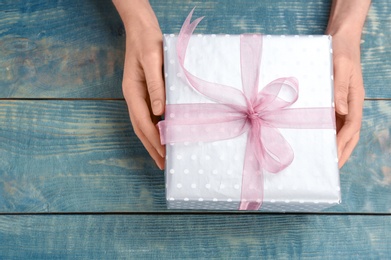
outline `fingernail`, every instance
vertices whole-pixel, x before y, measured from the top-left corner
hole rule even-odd
[[[155,100],[152,105],[152,109],[154,114],[156,115],[160,115],[162,110],[162,102],[159,100]]]
[[[343,101],[339,101],[337,105],[338,105],[339,111],[340,113],[344,115],[348,114],[348,108],[347,103]]]

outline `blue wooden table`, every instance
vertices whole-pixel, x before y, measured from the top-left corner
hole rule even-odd
[[[317,214],[242,213],[183,211],[168,211],[165,204],[163,172],[157,169],[132,130],[121,91],[125,38],[124,28],[110,0],[18,1],[6,0],[0,2],[0,259],[115,258],[248,258],[322,258],[340,259],[361,258],[386,259],[391,257],[391,17],[391,2],[387,0],[374,0],[365,25],[362,42],[362,62],[366,93],[363,124],[360,142],[347,164],[341,170],[342,204]],[[205,1],[153,0],[152,4],[164,33],[177,33],[184,19],[193,6],[197,5],[196,16],[207,16],[197,31],[204,33],[322,34],[326,27],[330,6],[330,0],[259,1],[255,0],[238,0],[234,1],[212,0]]]

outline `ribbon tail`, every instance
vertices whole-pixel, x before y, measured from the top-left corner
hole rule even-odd
[[[259,121],[254,123],[248,135],[245,154],[245,159],[243,167],[241,201],[239,206],[239,210],[260,210],[263,200],[264,188],[264,180],[262,167],[263,161],[263,152],[261,140],[259,135],[260,133],[260,125]]]
[[[193,88],[206,97],[214,102],[228,105],[234,108],[245,107],[246,105],[246,99],[242,91],[239,90],[232,87],[216,83],[206,81],[192,74],[184,67],[186,55],[186,51],[191,37],[196,27],[203,18],[203,17],[198,18],[191,23],[190,22],[194,9],[193,9],[185,21],[182,27],[178,36],[177,43],[177,54],[179,63],[188,82]],[[221,93],[225,93],[225,95],[221,95]]]
[[[182,26],[182,27],[178,36],[178,41],[177,48],[178,58],[181,64],[184,64],[184,60],[185,60],[187,46],[192,34],[197,26],[204,17],[202,17],[198,18],[191,23],[190,23],[192,16],[193,13],[195,9],[194,7],[187,17]]]

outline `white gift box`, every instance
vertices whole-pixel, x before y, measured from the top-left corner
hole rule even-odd
[[[166,196],[168,209],[177,209],[237,210],[241,201],[242,179],[247,133],[232,139],[222,141],[166,144]],[[278,129],[294,150],[294,160],[286,169],[275,174],[264,171],[264,196],[261,210],[291,212],[315,212],[340,203],[340,189],[335,129]],[[278,36],[264,35],[263,40],[262,55],[259,76],[259,90],[278,77],[295,77],[299,82],[299,98],[291,107],[296,108],[333,107],[333,80],[331,36]],[[193,35],[190,40],[185,61],[185,68],[194,75],[205,80],[241,89],[240,48],[240,35]],[[206,103],[214,103],[202,96],[189,85],[178,62],[176,49],[177,35],[164,35],[164,61],[167,104]]]

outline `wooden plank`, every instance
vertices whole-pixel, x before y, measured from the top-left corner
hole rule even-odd
[[[156,168],[141,144],[132,131],[124,101],[10,101],[2,100],[0,107],[0,212],[145,212],[166,211],[164,195],[164,177],[162,172]],[[391,184],[391,101],[366,101],[365,106],[365,113],[360,143],[350,160],[341,172],[342,204],[329,209],[332,212],[391,213],[391,196],[389,192]]]
[[[55,98],[122,98],[121,88],[122,68],[124,54],[124,28],[110,0],[82,1],[69,0],[48,2],[36,0],[28,3],[20,3],[16,1],[3,1],[0,6],[0,97],[40,98],[44,97]],[[285,1],[275,1],[239,0],[235,1],[209,0],[198,4],[195,16],[207,16],[196,31],[202,33],[247,33],[251,32],[269,34],[322,34],[326,27],[330,5],[330,0],[290,1],[288,6]],[[368,98],[391,98],[391,25],[389,15],[391,8],[391,2],[387,0],[373,2],[363,34],[362,54],[363,71],[367,90],[366,94]],[[152,0],[151,3],[157,15],[164,33],[178,33],[184,19],[195,3],[190,1],[172,0],[163,1]]]
[[[76,215],[0,216],[0,259],[55,259],[59,258],[102,259],[200,259],[210,258],[227,259],[248,258],[277,259],[283,258],[308,259],[387,259],[391,254],[391,216],[325,216],[303,215],[240,215]]]
[[[111,98],[122,97],[121,87],[125,41],[125,31],[117,12],[111,2],[106,0],[94,1],[48,1],[35,0],[27,2],[3,1],[0,5],[0,97],[19,97],[24,98],[41,97],[75,97],[94,98],[98,97]]]

